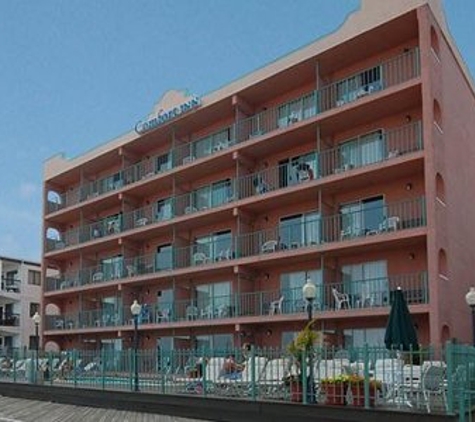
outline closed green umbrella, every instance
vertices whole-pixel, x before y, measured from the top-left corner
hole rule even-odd
[[[393,300],[385,334],[385,344],[388,349],[396,349],[404,351],[417,351],[419,347],[416,330],[415,329],[412,318],[402,291],[400,287],[395,291],[393,293]]]

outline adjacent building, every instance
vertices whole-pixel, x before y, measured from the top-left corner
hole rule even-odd
[[[404,290],[422,344],[439,344],[452,338],[469,342],[470,314],[463,298],[473,280],[475,225],[471,224],[475,200],[473,193],[475,146],[474,84],[447,29],[440,2],[425,0],[389,2],[362,0],[361,9],[350,16],[339,30],[202,98],[174,91],[165,95],[150,116],[137,123],[130,133],[71,160],[59,155],[46,161],[44,178],[43,331],[46,349],[114,349],[131,348],[133,329],[130,305],[136,299],[142,306],[139,324],[141,347],[169,349],[201,346],[220,347],[239,346],[246,341],[261,346],[285,346],[307,319],[301,287],[310,279],[318,287],[313,310],[329,342],[342,346],[382,343],[392,295],[399,286]],[[53,269],[58,275],[45,277]]]
[[[40,311],[41,289],[41,268],[39,263],[0,256],[0,272],[1,276],[0,299],[0,356],[10,356],[13,352],[36,348],[36,340],[35,325],[32,318],[35,313]]]

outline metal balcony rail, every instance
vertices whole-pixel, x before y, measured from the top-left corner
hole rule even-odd
[[[190,298],[156,304],[142,304],[142,310],[139,319],[139,324],[160,324],[173,322],[236,318],[254,316],[270,316],[279,314],[288,315],[306,312],[306,302],[302,296],[302,289],[299,287],[266,291],[236,293],[225,295],[211,295],[206,298],[197,299],[195,294]],[[427,277],[426,271],[416,273],[392,275],[370,279],[349,281],[337,283],[317,283],[317,295],[313,304],[315,312],[329,312],[344,311],[348,309],[365,309],[379,307],[389,307],[392,302],[393,293],[399,286],[403,291],[408,305],[429,303]],[[133,317],[130,312],[130,306],[111,310],[108,304],[105,310],[82,310],[78,312],[62,315],[46,316],[45,329],[50,330],[109,327],[115,327],[133,324]],[[349,299],[345,306],[340,306],[333,294],[334,289],[347,295]]]
[[[418,47],[401,54],[349,77],[326,86],[319,90],[308,93],[300,97],[237,122],[201,139],[173,148],[168,154],[147,158],[136,164],[99,180],[87,183],[47,201],[46,210],[48,214],[80,202],[110,192],[172,168],[190,163],[197,159],[216,153],[233,145],[313,117],[320,113],[358,100],[362,98],[415,78],[420,74],[419,53]]]
[[[426,222],[425,197],[397,202],[382,206],[376,206],[342,214],[321,217],[316,213],[307,215],[304,222],[286,222],[278,226],[254,232],[233,236],[229,233],[217,236],[212,240],[183,247],[172,247],[158,254],[145,255],[128,258],[115,258],[114,262],[100,264],[58,277],[47,278],[46,290],[50,291],[130,277],[204,265],[247,257],[269,254],[306,248],[317,248],[322,244],[351,240],[425,226]]]
[[[19,279],[14,278],[10,277],[6,277],[2,276],[1,279],[1,290],[4,291],[14,293],[20,293],[21,289],[21,280]]]
[[[139,227],[214,208],[228,203],[307,182],[315,178],[320,178],[399,157],[422,149],[422,138],[421,121],[384,131],[378,131],[344,141],[338,147],[322,151],[307,154],[303,160],[281,165],[240,177],[217,182],[178,196],[168,198],[117,217],[91,223],[59,234],[60,240],[47,239],[46,250],[50,251],[119,233]]]
[[[20,326],[20,315],[15,313],[4,313],[4,314],[0,316],[0,326],[5,326],[16,327]]]

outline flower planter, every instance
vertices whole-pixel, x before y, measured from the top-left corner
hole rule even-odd
[[[359,407],[365,407],[365,393],[364,384],[354,384],[350,386],[351,396],[351,401],[347,404]],[[370,385],[369,392],[369,406],[374,408],[375,402],[376,397],[378,393],[378,389]]]
[[[325,400],[325,404],[332,405],[345,405],[345,398],[347,390],[347,384],[343,382],[337,382],[335,383],[326,383],[322,385],[322,391],[326,398]]]
[[[302,402],[303,400],[303,392],[302,383],[299,381],[291,381],[290,384],[290,391],[291,401],[294,402]]]

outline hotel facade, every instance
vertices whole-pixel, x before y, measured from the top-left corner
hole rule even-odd
[[[473,280],[475,225],[470,224],[475,203],[473,192],[475,146],[474,85],[449,34],[439,2],[423,0],[388,2],[362,0],[361,9],[350,16],[339,30],[208,95],[199,98],[175,91],[165,94],[150,116],[137,123],[131,132],[72,160],[59,155],[46,161],[44,179],[43,346],[49,349],[123,349],[131,347],[134,329],[130,306],[136,299],[142,306],[139,322],[140,348],[240,347],[244,343],[276,347],[285,346],[307,320],[301,288],[309,278],[318,288],[312,309],[328,342],[340,346],[382,343],[393,291],[399,287],[403,290],[422,344],[439,344],[451,339],[470,341],[470,311],[463,298]]]
[[[1,276],[0,293],[0,357],[11,356],[13,352],[36,348],[36,328],[32,318],[35,313],[40,311],[41,291],[41,269],[39,263],[18,259],[0,256],[0,272]]]

